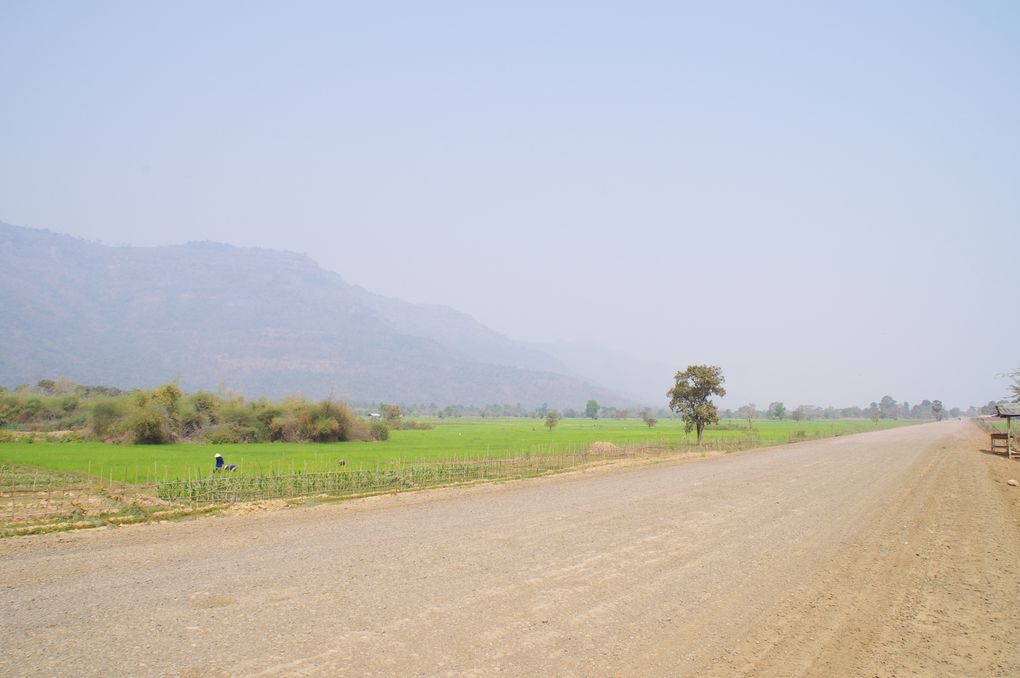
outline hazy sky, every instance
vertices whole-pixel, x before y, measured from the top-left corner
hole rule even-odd
[[[663,383],[647,385],[651,395],[668,389],[672,371],[700,361],[723,365],[731,395],[725,403],[865,404],[887,393],[900,400],[941,399],[954,406],[1005,396],[1004,372],[1020,365],[1017,240],[1020,235],[1020,2],[681,3],[421,2],[0,2],[0,7],[0,220],[117,244],[151,245],[203,240],[300,251],[369,290],[413,301],[448,304],[519,340],[596,343],[664,367]]]

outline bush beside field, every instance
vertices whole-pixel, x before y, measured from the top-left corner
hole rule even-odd
[[[0,428],[16,429],[18,433],[0,432],[0,438],[20,439],[25,436],[59,430],[74,437],[121,444],[168,444],[178,442],[204,442],[214,444],[270,442],[332,442],[362,440],[384,440],[388,435],[388,424],[384,422],[367,423],[344,404],[331,401],[314,402],[294,396],[277,403],[265,400],[247,401],[241,396],[200,391],[185,396],[176,384],[167,384],[155,389],[126,392],[111,388],[82,386],[67,382],[43,380],[35,389],[24,388],[0,392]]]

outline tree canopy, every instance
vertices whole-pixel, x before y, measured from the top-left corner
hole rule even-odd
[[[700,445],[705,425],[719,422],[718,411],[710,396],[725,396],[726,392],[722,385],[725,380],[719,366],[691,365],[684,371],[675,373],[675,386],[668,392],[670,409],[681,416],[685,424],[685,431],[697,430],[697,443]]]

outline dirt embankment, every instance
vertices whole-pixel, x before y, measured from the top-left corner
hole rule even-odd
[[[693,464],[660,464],[467,488],[385,496],[297,511],[268,512],[182,523],[48,535],[0,541],[0,674],[5,675],[492,675],[910,675],[939,676],[1020,675],[1020,643],[1016,642],[1016,602],[1020,597],[1020,491],[1005,484],[1007,477],[1020,477],[1020,464],[979,452],[987,439],[967,422],[946,422],[721,456]]]

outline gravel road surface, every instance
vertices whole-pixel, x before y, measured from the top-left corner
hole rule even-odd
[[[953,420],[684,462],[667,462],[499,484],[394,495],[313,507],[167,524],[94,530],[0,540],[0,675],[304,676],[308,675],[861,676],[1020,676],[1020,490],[1004,482],[1020,476],[1020,464],[983,452],[988,438],[970,422]]]

